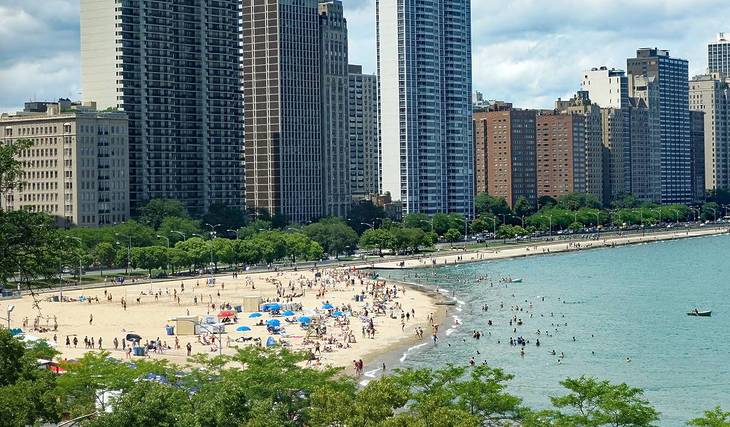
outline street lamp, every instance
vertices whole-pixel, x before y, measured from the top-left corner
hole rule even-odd
[[[496,221],[497,221],[495,217],[487,217],[487,219],[491,220],[493,223],[493,239],[491,240],[495,240],[496,238]]]
[[[77,285],[80,285],[80,279],[82,267],[82,258],[80,252],[79,255],[79,263],[77,281]],[[78,242],[80,247],[84,244],[80,238],[71,236],[66,236],[67,238],[72,239]]]
[[[186,234],[183,233],[179,231],[174,231],[174,230],[170,232],[176,234],[177,234],[181,236],[183,238],[183,242],[185,240],[187,240]]]
[[[210,254],[209,277],[209,285],[213,285],[214,283],[213,270],[214,262],[214,258],[213,249],[214,251],[213,242],[214,238],[215,240],[216,235],[214,231],[210,233],[211,239],[209,243],[210,247]],[[203,237],[198,234],[193,233],[192,236]]]
[[[522,228],[525,228],[525,216],[509,215],[517,219],[521,219]]]
[[[167,237],[161,235],[157,235],[156,237],[162,239],[164,239],[166,242],[168,250],[170,247],[170,239]]]
[[[119,233],[115,233],[115,236],[119,237],[123,237],[128,239],[127,254],[127,266],[125,270],[125,274],[128,274],[131,267],[131,255],[132,237],[128,235],[126,235]]]
[[[549,220],[549,235],[551,238],[552,234],[552,221],[553,217],[552,214],[547,216]]]
[[[226,232],[233,233],[235,233],[236,236],[236,240],[239,240],[240,238],[240,232],[239,230],[227,229]]]

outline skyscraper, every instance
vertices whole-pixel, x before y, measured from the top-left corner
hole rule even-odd
[[[162,0],[150,2],[103,0],[81,0],[81,78],[84,100],[95,101],[100,109],[117,108],[127,113],[129,121],[129,146],[130,202],[133,210],[151,198],[172,198],[180,200],[194,213],[204,213],[211,204],[222,203],[235,208],[243,208],[243,164],[241,159],[243,140],[243,114],[241,97],[238,0]]]
[[[691,125],[692,161],[692,178],[693,202],[697,203],[701,203],[705,201],[705,171],[706,167],[705,160],[705,120],[703,111],[690,111]]]
[[[708,190],[730,189],[730,90],[727,79],[720,72],[693,77],[689,84],[690,89],[689,95],[690,111],[704,111],[704,129],[705,183]]]
[[[361,65],[349,65],[349,106],[348,111],[349,119],[350,161],[350,179],[351,191],[353,199],[361,200],[378,193],[379,189],[378,168],[378,122],[377,79],[376,75],[363,74]]]
[[[629,129],[630,137],[630,173],[631,191],[640,201],[656,203],[661,201],[661,134],[659,126],[657,79],[644,76],[631,76],[630,81],[631,100]]]
[[[483,157],[486,162],[487,178],[487,191],[491,196],[503,198],[512,207],[520,197],[526,198],[531,205],[536,206],[537,202],[536,138],[536,110],[522,110],[509,108],[485,113],[486,153]]]
[[[585,119],[577,114],[562,114],[558,112],[540,113],[536,119],[536,151],[537,197],[549,196],[554,198],[576,192],[581,192],[585,187],[585,148]]]
[[[302,222],[319,217],[323,214],[321,97],[319,12],[317,0],[272,0],[265,3],[255,0],[242,0],[243,50],[243,76],[246,142],[245,150],[246,168],[246,202],[248,207],[286,215],[291,221]]]
[[[444,212],[457,212],[471,216],[473,209],[473,159],[471,86],[471,29],[470,0],[376,0],[379,101],[381,190],[402,201],[404,213],[419,212],[429,214]]]
[[[730,76],[730,33],[719,33],[715,42],[708,43],[708,72],[713,73],[720,72]]]
[[[638,49],[636,58],[628,58],[627,67],[630,76],[643,76],[655,80],[658,92],[656,109],[649,103],[650,112],[654,111],[658,114],[658,118],[661,152],[661,203],[692,203],[692,194],[690,121],[688,95],[688,61],[670,57],[669,51],[652,48]]]
[[[585,72],[581,84],[581,90],[587,92],[591,100],[601,108],[611,108],[616,109],[628,107],[629,103],[628,84],[628,80],[623,70],[609,69],[605,66],[593,68]]]
[[[350,180],[350,147],[348,125],[349,118],[348,111],[349,80],[348,75],[348,39],[347,24],[344,17],[342,3],[338,1],[325,1],[319,3],[320,29],[320,74],[322,107],[322,150],[323,164],[322,171],[324,214],[345,217],[352,203]]]

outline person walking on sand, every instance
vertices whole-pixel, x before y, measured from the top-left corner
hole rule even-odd
[[[192,346],[190,342],[189,341],[186,345],[186,350],[188,358],[190,355],[191,357]]]
[[[93,322],[93,314],[90,314],[89,321],[89,325],[91,326]]]

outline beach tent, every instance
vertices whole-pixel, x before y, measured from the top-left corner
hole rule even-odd
[[[266,342],[266,346],[269,347],[276,346],[277,344],[275,339],[273,338],[275,337],[269,336]]]
[[[260,296],[245,296],[242,300],[242,310],[245,312],[253,312],[258,311],[261,300]]]
[[[175,324],[174,330],[178,336],[184,336],[195,335],[195,324],[198,323],[198,316],[182,316],[171,319]]]

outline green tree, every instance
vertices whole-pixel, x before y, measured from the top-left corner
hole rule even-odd
[[[378,249],[380,255],[382,256],[383,250],[394,246],[394,242],[395,238],[392,232],[389,229],[381,228],[379,229],[369,229],[363,233],[360,239],[360,247],[367,249]]]
[[[449,243],[453,244],[461,240],[462,240],[463,236],[459,230],[454,228],[450,228],[444,233],[444,237]]]
[[[440,235],[444,235],[449,229],[464,230],[464,216],[460,214],[444,214],[440,213],[436,214],[432,217],[433,228],[436,233]]]
[[[642,389],[633,388],[625,384],[612,384],[607,381],[599,381],[593,378],[581,377],[576,379],[566,379],[560,383],[569,391],[568,395],[557,397],[550,396],[551,403],[557,409],[543,412],[535,417],[548,425],[573,426],[650,426],[659,419],[659,413],[644,399]]]
[[[166,237],[170,239],[170,243],[173,245],[178,241],[184,240],[182,235],[178,233],[182,233],[185,237],[190,237],[194,234],[200,234],[202,231],[200,221],[182,217],[167,216],[163,218],[158,230],[158,234]]]
[[[493,197],[486,193],[479,193],[475,199],[475,207],[477,214],[481,214],[490,213],[495,216],[502,215],[507,215],[511,213],[511,210],[506,200],[502,198]]]
[[[151,277],[153,269],[166,269],[168,263],[167,248],[160,246],[148,246],[150,247],[132,248],[131,255],[132,266],[136,268],[141,268],[147,270]]]
[[[24,151],[32,147],[33,143],[29,140],[20,139],[13,142],[0,144],[0,198],[4,199],[7,193],[16,189],[22,189],[24,184],[23,178],[24,170],[22,163],[17,160],[20,154]]]
[[[426,232],[430,232],[432,228],[432,224],[430,219],[428,215],[421,213],[412,213],[404,216],[402,223],[404,227],[411,228],[419,228]]]
[[[360,235],[370,228],[367,224],[377,225],[378,222],[382,222],[386,216],[383,208],[374,205],[371,201],[367,200],[368,201],[361,201],[353,205],[348,215],[348,224]]]
[[[210,249],[206,241],[199,237],[194,237],[183,241],[175,243],[175,248],[185,251],[190,262],[196,268],[200,268],[208,264],[210,260]]]
[[[542,196],[538,198],[538,208],[540,209],[545,208],[549,208],[553,207],[557,204],[557,200],[554,198],[550,196]]]
[[[155,229],[159,229],[165,217],[172,217],[184,219],[189,219],[189,214],[184,204],[179,200],[159,198],[148,201],[145,205],[138,209],[138,221]]]
[[[187,394],[185,391],[170,385],[160,384],[156,382],[142,381],[135,384],[119,398],[114,401],[114,412],[107,414],[103,414],[87,424],[93,427],[139,426],[173,426],[184,425],[192,411]]]
[[[173,273],[175,273],[179,268],[188,267],[192,264],[191,260],[186,251],[182,249],[176,247],[172,247],[167,249],[167,257]]]
[[[215,267],[217,270],[217,263],[222,262],[229,265],[233,265],[237,263],[237,255],[234,242],[232,240],[220,238],[211,240],[213,246]]]
[[[224,204],[218,203],[214,203],[209,207],[208,212],[202,217],[202,222],[214,225],[220,224],[220,229],[224,230],[231,229],[235,230],[245,226],[248,222],[248,218],[245,212],[235,208],[229,207]]]
[[[327,218],[306,226],[302,230],[309,238],[319,243],[322,248],[330,254],[337,257],[341,253],[352,252],[356,248],[358,240],[358,236],[356,232],[342,220],[338,218]]]
[[[730,427],[730,412],[725,412],[718,406],[713,409],[714,410],[705,411],[703,417],[693,419],[687,423],[689,426],[704,427]]]
[[[108,242],[99,242],[94,248],[92,252],[92,256],[95,263],[103,267],[111,268],[115,265],[116,257],[116,250],[114,247],[114,245]],[[102,274],[103,276],[103,269]]]
[[[529,201],[523,196],[517,197],[514,207],[514,211],[515,215],[519,217],[528,216],[533,212],[533,207]]]
[[[601,208],[601,203],[595,195],[584,193],[572,193],[558,197],[556,207],[562,209],[574,211],[584,208],[599,209]]]
[[[296,232],[298,233],[286,233],[284,236],[284,241],[286,242],[287,254],[291,262],[295,264],[298,258],[306,258],[309,253],[312,240],[305,234]]]

